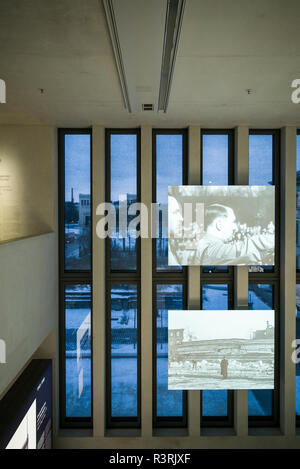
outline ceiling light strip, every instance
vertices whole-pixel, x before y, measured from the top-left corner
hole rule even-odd
[[[133,112],[132,111],[129,96],[124,67],[122,56],[121,48],[119,39],[117,27],[112,0],[102,0],[103,6],[105,11],[107,23],[109,31],[114,53],[116,64],[118,71],[123,98],[125,106],[129,113]]]
[[[159,94],[158,107],[158,111],[166,112],[168,105],[170,92],[177,52],[185,5],[185,0],[168,0],[167,7],[165,26],[163,50]]]

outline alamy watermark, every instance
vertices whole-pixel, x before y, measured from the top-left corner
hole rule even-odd
[[[6,84],[4,80],[2,79],[0,79],[0,103],[2,104],[6,103]]]
[[[300,102],[300,78],[296,79],[294,79],[291,84],[291,87],[296,89],[292,92],[291,96],[291,99],[294,104],[299,104]]]
[[[174,198],[169,196],[169,210],[167,204],[162,205],[155,203],[151,203],[150,212],[150,224],[149,221],[149,208],[146,204],[137,202],[127,204],[127,195],[120,195],[117,203],[113,203],[105,202],[98,205],[96,209],[96,215],[103,217],[96,223],[96,233],[98,237],[102,239],[107,237],[114,238],[150,238],[168,237],[168,229],[173,223],[174,218],[179,221],[176,230],[172,230],[172,237],[177,238],[194,238],[195,236],[195,226],[203,226],[204,214],[204,203],[186,202],[182,204],[177,201],[172,204]]]
[[[4,340],[2,339],[0,339],[0,364],[5,364],[6,362],[6,344]]]
[[[296,349],[292,352],[291,358],[294,364],[296,364],[300,363],[300,339],[296,339],[292,341],[292,348]]]

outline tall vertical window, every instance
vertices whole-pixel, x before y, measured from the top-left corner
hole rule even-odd
[[[215,425],[217,423],[225,425],[232,425],[233,419],[233,413],[232,400],[233,396],[232,392],[224,390],[205,390],[201,392],[201,408],[202,422],[204,426],[211,424]],[[202,310],[228,310],[231,302],[231,294],[229,297],[229,286],[226,284],[202,284]]]
[[[66,386],[66,417],[69,418],[77,417],[82,418],[89,418],[91,415],[91,286],[88,284],[69,284],[65,286],[65,364]]]
[[[120,130],[111,129],[106,131],[106,201],[111,203],[115,217],[115,224],[106,240],[106,389],[106,421],[107,427],[140,427],[140,422],[140,250],[140,239],[137,235],[138,225],[134,221],[138,215],[136,203],[140,201],[140,131],[136,129]]]
[[[61,404],[60,408],[61,426],[67,426],[88,427],[92,425],[92,313],[91,287],[92,277],[91,234],[92,211],[91,184],[91,129],[59,129],[59,142],[60,172],[59,179],[60,193],[59,234],[60,255],[59,268],[60,290],[60,396]]]
[[[265,425],[277,425],[279,417],[279,327],[279,303],[278,299],[280,266],[279,265],[279,232],[280,214],[279,212],[280,192],[279,180],[280,176],[280,135],[278,130],[251,130],[249,133],[249,185],[275,185],[275,266],[249,266],[249,309],[275,309],[275,381],[274,390],[252,390],[248,392],[248,404],[249,426]]]
[[[135,235],[136,230],[132,222],[136,215],[131,206],[138,201],[138,189],[137,185],[138,171],[137,146],[138,133],[109,133],[108,145],[110,156],[110,179],[106,181],[109,184],[110,196],[109,200],[115,208],[116,216],[116,228],[115,233],[112,233],[110,241],[110,269],[113,271],[120,271],[124,270],[137,271],[137,248],[138,244]]]
[[[91,148],[91,134],[72,134],[64,135],[65,159],[65,195],[64,214],[65,236],[64,248],[65,270],[70,271],[89,271],[91,268],[91,168],[90,160]]]
[[[168,233],[167,229],[168,211],[168,185],[182,185],[187,183],[187,132],[183,130],[153,130],[153,200],[157,206],[157,238],[153,240],[153,374],[153,423],[154,427],[187,426],[187,393],[183,391],[168,391],[168,347],[168,336],[167,332],[168,316],[168,310],[177,309],[187,309],[186,292],[186,283],[187,271],[186,267],[168,266]]]
[[[184,162],[183,158],[184,152],[184,134],[175,132],[167,133],[155,132],[154,145],[155,159],[154,157],[155,174],[154,181],[156,185],[154,192],[155,200],[157,207],[157,222],[156,255],[156,270],[160,271],[169,270],[181,270],[181,267],[172,266],[168,266],[168,240],[167,223],[163,222],[167,220],[168,200],[168,185],[180,185],[184,184]]]
[[[201,143],[202,181],[202,185],[212,186],[217,185],[224,185],[233,184],[233,131],[229,130],[201,130]],[[213,273],[232,272],[233,270],[225,266],[202,266],[202,273]]]
[[[229,133],[202,133],[202,185],[227,185],[229,182]]]
[[[203,130],[201,132],[201,162],[202,170],[201,172],[203,185],[228,185],[233,184],[234,131],[230,130]],[[201,291],[202,301],[202,309],[229,309],[232,305],[232,294],[233,268],[225,266],[203,266],[201,269],[201,279],[202,287]],[[233,423],[233,392],[224,390],[206,390],[201,392],[201,424],[203,427],[208,426],[231,426]]]
[[[262,131],[252,130],[249,134],[249,185],[275,185],[275,197],[276,201],[275,205],[276,209],[275,214],[275,224],[278,228],[279,217],[279,190],[278,183],[279,173],[275,163],[276,154],[278,154],[279,138],[278,131]],[[275,268],[273,266],[249,266],[249,272],[274,272]],[[278,230],[277,228],[275,235],[275,267],[278,272],[279,254],[279,241]],[[265,228],[262,221],[261,229]]]
[[[109,349],[108,364],[108,374],[111,380],[109,408],[111,417],[117,419],[121,418],[136,419],[139,413],[138,404],[138,400],[139,387],[138,383],[139,369],[139,343],[138,332],[140,328],[138,312],[138,293],[136,284],[112,284],[110,291],[110,324],[108,334]]]
[[[154,297],[156,299],[154,311],[154,318],[156,314],[155,333],[155,341],[156,347],[154,353],[155,358],[154,363],[156,382],[154,398],[154,414],[160,423],[168,422],[171,418],[173,424],[182,422],[185,412],[185,400],[183,397],[183,391],[176,391],[168,390],[168,310],[181,310],[185,308],[184,305],[183,284],[155,284]]]
[[[248,390],[248,414],[250,418],[253,417],[262,421],[269,420],[273,417],[275,404],[274,401],[274,390]],[[257,310],[274,309],[275,305],[274,285],[267,283],[262,284],[252,283],[249,285],[248,304],[249,309]],[[276,365],[277,356],[275,350],[275,384],[278,383],[278,377],[276,377],[277,366]]]
[[[273,133],[250,133],[249,138],[249,185],[261,185],[274,184],[273,171]]]

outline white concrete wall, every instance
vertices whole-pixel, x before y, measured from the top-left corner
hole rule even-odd
[[[0,338],[6,342],[6,364],[0,363],[0,397],[51,331],[57,329],[58,305],[58,249],[57,226],[57,182],[55,176],[55,185],[53,185],[53,179],[56,172],[56,156],[52,165],[52,173],[45,174],[42,168],[44,168],[43,155],[49,154],[49,144],[57,155],[56,132],[54,128],[49,139],[49,127],[45,127],[45,139],[41,140],[47,148],[39,148],[41,165],[40,184],[48,184],[53,186],[52,192],[55,202],[55,232],[28,238],[0,245]],[[22,130],[31,134],[33,139],[37,129],[39,134],[43,133],[43,126],[23,126]],[[20,149],[26,159],[26,142],[17,139],[21,126],[16,126],[16,137],[15,146],[19,140]],[[12,131],[10,128],[10,140]],[[34,168],[37,174],[38,168]]]

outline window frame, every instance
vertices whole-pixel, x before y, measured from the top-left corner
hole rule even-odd
[[[227,416],[203,416],[202,412],[203,404],[203,392],[201,389],[200,394],[200,406],[201,426],[202,428],[219,427],[228,427],[232,428],[234,424],[234,390],[227,390]],[[203,286],[208,285],[213,285],[224,284],[228,286],[228,309],[234,309],[234,289],[233,280],[228,278],[228,273],[222,277],[222,273],[216,273],[212,274],[208,273],[205,273],[205,279],[203,274],[201,274],[200,283],[200,304],[202,310],[203,300]],[[211,276],[216,274],[217,278],[212,279]]]
[[[296,266],[296,286],[299,284],[300,284],[300,270],[299,268],[298,270]],[[296,413],[296,427],[299,428],[300,426],[300,415],[297,415]],[[300,137],[300,129],[297,129],[296,136],[296,152],[297,150],[297,139],[299,135]],[[295,378],[296,376],[296,364],[295,366]],[[296,170],[296,178],[297,176],[297,168]],[[296,187],[296,193],[297,191],[297,185]],[[296,248],[297,246],[297,240],[296,242]],[[297,178],[296,180],[296,185],[297,183]],[[296,339],[298,338],[296,337],[295,337]],[[297,154],[296,157],[297,159]],[[297,259],[297,254],[296,257]]]
[[[154,129],[153,127],[152,132],[152,203],[156,203],[156,190],[157,186],[156,167],[157,154],[156,149],[156,135],[183,135],[182,144],[182,185],[188,185],[188,130],[184,128],[185,129]],[[171,274],[173,279],[176,275],[179,278],[185,278],[187,275],[188,268],[184,265],[181,270],[177,270],[164,269],[158,270],[156,263],[157,258],[156,253],[156,240],[159,239],[154,237],[152,240],[152,279],[160,278],[161,274]]]
[[[153,414],[152,418],[153,424],[153,428],[173,428],[175,427],[186,428],[188,424],[188,392],[184,390],[182,395],[183,403],[183,411],[182,418],[174,417],[159,417],[156,415],[157,405],[156,390],[157,383],[156,344],[156,284],[170,284],[181,283],[183,286],[183,298],[186,309],[188,305],[188,268],[184,265],[181,270],[171,270],[167,269],[161,270],[157,270],[157,264],[156,241],[158,238],[154,237],[152,240],[152,329],[152,361],[153,393],[152,404]],[[182,185],[188,185],[188,128],[174,129],[160,129],[152,128],[152,203],[156,203],[157,176],[156,169],[157,154],[156,147],[156,135],[182,135]]]
[[[60,428],[93,428],[93,333],[91,339],[91,418],[66,417],[65,372],[65,286],[69,284],[91,284],[91,327],[93,332],[93,258],[92,254],[93,230],[91,230],[91,270],[65,270],[65,234],[64,215],[65,193],[65,135],[90,134],[90,186],[91,228],[93,224],[92,158],[92,128],[58,128],[59,175],[58,179],[59,199],[59,350],[59,372],[60,382],[59,386],[60,406]],[[279,299],[280,281],[280,129],[249,129],[249,136],[255,134],[273,135],[273,177],[275,188],[275,231],[276,235],[275,256],[275,267],[273,272],[248,272],[248,284],[267,283],[274,285],[274,301],[276,332],[275,337],[275,388],[273,396],[273,416],[249,416],[249,427],[279,426],[280,371],[279,367],[280,355],[280,303]],[[141,422],[141,280],[141,243],[140,236],[137,240],[137,271],[111,271],[107,261],[110,249],[109,238],[105,239],[105,256],[106,308],[110,303],[108,289],[112,284],[137,284],[137,317],[139,322],[138,333],[138,408],[138,416],[131,421],[127,418],[109,418],[107,413],[106,423],[108,428],[140,428]],[[178,418],[156,417],[156,354],[154,350],[156,346],[156,284],[183,284],[184,302],[188,303],[188,268],[183,266],[182,271],[156,270],[156,237],[152,241],[153,325],[153,427],[188,427],[188,392],[183,390],[183,417],[179,423]],[[105,129],[105,152],[106,156],[105,173],[106,179],[105,200],[110,202],[110,135],[136,133],[137,137],[137,202],[141,201],[141,135],[140,128],[130,129],[115,129]],[[165,134],[183,134],[183,184],[188,184],[188,129],[152,129],[152,201],[156,202],[156,135]],[[227,272],[204,272],[201,266],[201,305],[202,303],[202,284],[228,284],[229,304],[233,297],[234,267],[229,267]],[[201,143],[205,134],[228,134],[228,184],[234,184],[234,129],[201,129]],[[201,394],[201,427],[233,426],[233,391],[228,391],[228,417],[202,417],[202,396]],[[111,396],[108,387],[109,375],[106,375],[106,410],[108,409],[107,400]],[[106,331],[110,324],[107,319],[110,315],[110,309],[106,310]],[[106,340],[106,372],[108,364],[108,340]],[[296,274],[296,282],[300,284],[300,269]],[[201,169],[203,166],[203,157],[201,144]],[[300,414],[297,418],[297,426],[300,426]],[[296,135],[300,135],[299,129]]]
[[[249,280],[262,275],[266,276],[270,276],[270,279],[279,278],[280,274],[280,168],[280,130],[276,129],[249,129],[249,135],[273,135],[273,178],[275,190],[275,264],[273,272],[249,272]]]
[[[228,135],[228,185],[234,185],[234,156],[235,158],[234,149],[235,149],[234,138],[235,138],[234,129],[201,129],[201,135],[200,133],[201,143],[200,163],[201,171],[201,176],[200,185],[203,185],[203,135]],[[219,272],[209,272],[204,270],[204,266],[201,266],[201,278],[206,275],[210,275],[227,276],[228,281],[232,279],[234,270],[234,266],[228,266],[227,271]]]
[[[110,135],[137,135],[137,155],[136,153],[137,161],[136,173],[137,195],[137,202],[141,202],[141,133],[140,128],[128,129],[112,129],[106,128],[105,131],[105,201],[110,204],[111,178],[111,152]],[[111,269],[110,254],[110,237],[105,237],[105,254],[106,258],[105,263],[105,273],[106,279],[115,276],[125,276],[139,278],[141,277],[141,237],[139,236],[136,240],[137,249],[136,250],[136,270],[124,270],[126,269],[115,270]]]
[[[58,240],[59,262],[59,400],[60,404],[59,409],[59,414],[60,428],[93,428],[93,298],[92,294],[93,290],[93,258],[92,254],[93,236],[93,203],[92,180],[92,128],[58,128],[58,168],[59,172],[58,177],[58,190],[59,194],[58,213]],[[65,189],[65,135],[90,135],[90,188],[91,244],[91,266],[90,270],[65,270],[65,225],[64,221]],[[66,417],[66,387],[65,364],[65,285],[70,284],[90,284],[91,288],[91,418],[73,417]]]
[[[272,416],[248,416],[248,424],[249,428],[258,427],[275,427],[279,426],[280,407],[280,301],[279,282],[275,279],[271,280],[266,278],[257,280],[249,279],[249,286],[253,284],[271,284],[273,287],[273,308],[275,311],[275,336],[274,340],[275,344],[274,378],[274,386],[272,404]]]
[[[280,152],[281,138],[279,129],[249,129],[249,135],[273,135],[273,178],[275,189],[275,264],[273,272],[248,272],[248,285],[255,284],[270,284],[274,285],[274,298],[275,320],[275,387],[273,393],[273,411],[272,416],[248,416],[248,424],[249,428],[258,427],[276,427],[279,425],[280,413],[280,344],[280,303],[279,295],[280,287],[280,189],[280,171],[281,167],[280,162]]]
[[[136,239],[136,270],[112,270],[110,267],[110,237],[105,237],[105,305],[106,309],[105,316],[105,328],[106,332],[105,345],[105,370],[106,374],[105,379],[105,391],[106,429],[121,428],[141,428],[141,236]],[[110,287],[115,284],[137,284],[137,316],[138,322],[137,337],[138,341],[137,360],[137,417],[111,417],[111,376],[110,372],[111,368],[110,329],[111,324],[110,319],[111,315],[110,302]],[[110,139],[111,135],[137,135],[136,172],[137,202],[141,201],[141,128],[105,128],[105,201],[110,203],[111,193],[111,145]]]
[[[141,288],[139,279],[132,280],[134,279],[128,280],[123,277],[119,278],[114,277],[113,279],[108,279],[106,283],[106,299],[105,303],[106,307],[106,323],[105,327],[106,333],[106,339],[105,343],[106,355],[105,371],[106,377],[105,381],[106,383],[106,395],[105,399],[106,417],[106,427],[110,429],[115,428],[140,428],[141,424]],[[111,296],[110,294],[112,285],[121,285],[119,284],[136,285],[137,289],[137,417],[112,417],[111,412],[111,330]]]
[[[187,391],[182,391],[182,417],[169,417],[157,416],[157,345],[156,341],[157,337],[156,331],[157,309],[157,285],[164,285],[173,284],[182,285],[183,291],[183,308],[188,310],[187,283],[186,279],[182,280],[168,278],[163,280],[157,279],[153,280],[152,285],[152,301],[153,305],[152,312],[153,325],[152,356],[153,382],[152,381],[153,393],[153,397],[152,401],[153,409],[153,428],[186,428],[188,423],[188,404]]]
[[[201,176],[200,184],[203,185],[203,135],[228,135],[228,185],[234,185],[234,168],[235,146],[234,141],[235,137],[235,133],[234,129],[201,129],[201,154],[200,158]],[[209,272],[201,266],[200,280],[201,284],[200,295],[201,307],[202,309],[202,286],[206,284],[228,284],[228,308],[233,307],[233,295],[234,273],[234,266],[228,266],[227,271],[215,272]],[[201,427],[233,427],[234,421],[234,391],[230,390],[227,390],[227,407],[228,413],[226,417],[220,416],[203,416],[202,414],[203,400],[202,399],[203,395],[201,390],[200,402],[201,416]]]

